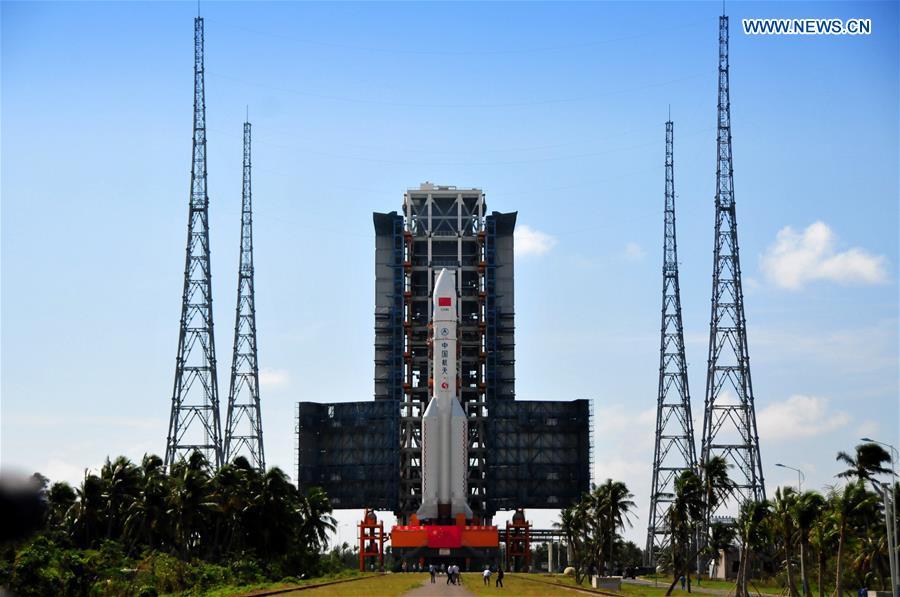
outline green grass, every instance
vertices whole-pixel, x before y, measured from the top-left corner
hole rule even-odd
[[[769,594],[780,595],[784,588],[769,580],[756,580],[751,582],[750,592],[758,592],[764,594]],[[726,591],[733,591],[735,587],[735,581],[729,581],[703,578],[699,587]],[[667,588],[672,581],[672,577],[661,575],[657,577],[659,585],[663,585]],[[640,579],[647,581],[653,582],[654,576],[641,576]],[[692,579],[692,588],[697,587],[696,579]],[[681,590],[678,585],[675,590]]]
[[[369,576],[377,576],[371,573],[362,573],[352,570],[341,571],[341,572],[316,578],[292,580],[291,582],[282,582],[262,583],[243,585],[229,585],[216,588],[204,593],[205,597],[231,597],[241,595],[247,595],[255,592],[315,584],[337,580]]]
[[[659,587],[646,586],[642,585],[623,583],[619,594],[631,597],[664,597],[667,587],[660,583]],[[576,587],[580,589],[599,592],[597,594],[609,594],[612,592],[605,590],[596,590],[591,587],[589,580],[585,579],[582,585],[577,584],[574,577],[559,575],[551,575],[543,574],[536,577],[545,581],[568,586]]]
[[[633,583],[623,582],[619,594],[625,597],[664,597],[671,581],[670,577],[659,576],[657,580],[657,586],[653,586]],[[578,585],[574,578],[561,575],[552,575],[544,574],[530,576],[544,581],[562,585],[575,587],[585,590],[594,590],[586,579],[583,585]],[[734,589],[734,584],[727,581],[717,581],[703,580],[701,588],[729,591]],[[759,592],[767,595],[771,594],[780,595],[781,591],[779,587],[757,585]],[[676,597],[687,597],[686,591],[682,592],[678,586],[671,594]],[[645,577],[644,580],[653,581],[653,577]],[[696,595],[709,595],[703,593],[691,592]],[[692,583],[692,588],[696,588],[696,584]],[[751,586],[751,592],[755,591]],[[601,591],[608,594],[608,591]]]
[[[256,591],[270,590],[284,588],[296,585],[281,583],[259,583],[261,584],[243,585],[229,585],[210,590],[206,593],[206,597],[230,597],[236,595],[242,595]]]
[[[377,575],[372,578],[301,591],[285,593],[282,595],[297,597],[343,597],[364,595],[370,597],[392,597],[399,596],[421,585],[428,577],[428,573],[395,574]],[[322,579],[311,579],[310,583],[321,582],[326,582]]]
[[[773,584],[762,581],[751,581],[751,585],[750,590],[753,591],[754,587],[761,593],[778,595],[782,593],[782,588]],[[701,583],[700,587],[733,591],[735,587],[735,582],[731,581],[704,579]]]

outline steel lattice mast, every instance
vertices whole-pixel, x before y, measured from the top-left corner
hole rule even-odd
[[[229,462],[239,455],[246,455],[251,465],[265,473],[265,463],[260,409],[253,257],[251,171],[251,124],[245,121],[243,131],[243,172],[240,255],[232,366],[224,442],[225,461]]]
[[[669,544],[669,535],[665,520],[666,513],[674,497],[674,480],[682,471],[695,468],[696,460],[693,426],[684,345],[677,252],[675,206],[673,149],[673,124],[670,119],[665,125],[665,185],[664,240],[660,360],[655,443],[651,492],[651,500],[645,559],[648,564],[654,564],[659,551]]]
[[[202,452],[212,464],[220,466],[222,458],[217,375],[214,337],[208,216],[204,76],[204,38],[203,19],[198,16],[195,20],[194,101],[192,167],[183,298],[175,376],[165,461],[168,466],[188,456],[195,450]]]
[[[704,464],[714,457],[721,456],[730,464],[729,475],[735,486],[734,497],[740,502],[765,500],[765,493],[751,380],[742,289],[733,180],[732,145],[730,118],[728,36],[728,17],[723,15],[720,19],[719,38],[719,59],[716,210],[714,262],[710,331],[701,460]]]

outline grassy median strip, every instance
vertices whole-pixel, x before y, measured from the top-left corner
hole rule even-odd
[[[287,596],[310,597],[337,597],[362,595],[368,597],[392,597],[399,596],[418,587],[428,578],[428,574],[409,574],[397,573],[391,574],[379,575],[362,580],[331,585],[299,591],[283,593]]]

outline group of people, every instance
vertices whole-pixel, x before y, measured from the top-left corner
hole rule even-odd
[[[441,574],[446,573],[447,579],[446,584],[459,584],[461,583],[459,575],[460,569],[458,565],[452,564],[450,566],[442,565],[441,568]],[[438,570],[434,564],[430,564],[428,569],[430,574],[430,582],[435,584]]]
[[[428,568],[431,583],[435,583],[437,574],[446,574],[446,584],[452,584],[456,585],[461,584],[460,569],[459,565],[453,564],[448,566],[441,564],[440,573],[438,569],[434,564],[430,564]],[[498,567],[495,586],[501,588],[503,587],[503,582],[504,572],[502,567]],[[486,567],[483,573],[483,581],[484,585],[489,586],[492,573],[490,567]]]
[[[497,575],[495,583],[495,587],[502,588],[503,586],[503,582],[504,572],[502,567],[498,567]],[[490,585],[490,580],[492,573],[490,567],[486,567],[483,573],[483,583],[486,587]]]

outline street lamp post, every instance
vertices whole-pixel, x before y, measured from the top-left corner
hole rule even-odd
[[[896,514],[897,488],[895,462],[896,449],[893,445],[865,437],[860,440],[885,446],[890,449],[891,461],[891,496],[882,482],[886,525],[886,531],[888,536],[889,564],[891,569],[892,593],[894,597],[900,597],[900,565],[897,547],[897,518]]]
[[[802,492],[802,481],[805,480],[805,474],[798,468],[793,467],[777,462],[775,466],[792,470],[798,472],[798,499]],[[805,565],[805,559],[802,552],[801,553],[800,563],[801,567],[802,588],[804,597],[808,597],[809,591],[806,580]]]
[[[798,472],[798,496],[802,491],[802,481],[805,480],[805,475],[800,469],[785,465],[780,463],[776,463],[775,466],[792,470]]]

